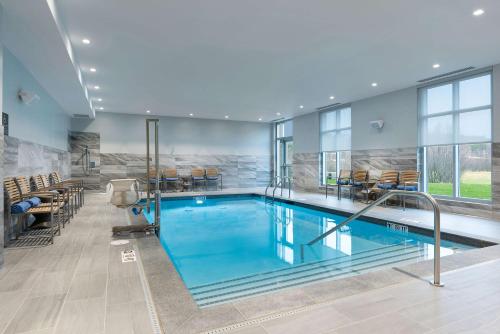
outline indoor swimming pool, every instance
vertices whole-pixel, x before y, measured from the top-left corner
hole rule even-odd
[[[199,306],[207,306],[308,283],[351,276],[389,266],[431,259],[433,255],[433,237],[408,232],[405,226],[390,224],[385,225],[361,220],[356,220],[312,246],[305,246],[301,253],[301,246],[343,221],[346,217],[289,203],[266,201],[263,197],[254,195],[239,195],[241,196],[195,197],[163,200],[161,204],[161,219],[160,240],[184,282]],[[442,240],[441,255],[443,256],[473,248],[463,244]],[[155,214],[153,210],[146,216],[151,223]]]

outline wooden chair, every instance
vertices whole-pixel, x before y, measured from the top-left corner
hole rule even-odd
[[[58,171],[50,173],[49,177],[50,185],[59,186],[70,186],[77,195],[78,207],[82,207],[84,204],[84,181],[79,179],[69,179],[63,180]]]
[[[165,190],[168,190],[168,184],[173,182],[174,186],[174,191],[177,190],[177,185],[179,181],[178,173],[176,168],[164,168],[162,172],[162,182],[165,186]]]
[[[14,178],[10,177],[4,179],[4,189],[6,196],[6,201],[9,218],[11,215],[11,208],[17,203],[28,201],[34,197],[38,197],[46,201],[36,206],[32,206],[21,214],[19,215],[23,225],[19,234],[19,239],[16,234],[16,240],[22,239],[43,240],[47,240],[52,245],[55,234],[60,234],[60,215],[59,194],[48,192],[34,192],[30,191],[23,195],[20,191],[19,187]],[[36,219],[34,226],[27,226],[26,219],[30,215],[34,215]],[[19,245],[29,244],[25,242]],[[40,245],[37,241],[36,245]]]
[[[337,193],[339,201],[341,198],[341,194],[343,186],[344,187],[348,187],[350,190],[350,197],[352,197],[352,184],[351,186],[352,180],[352,170],[347,170],[341,169],[338,177],[336,182],[337,184]]]
[[[207,180],[205,176],[205,169],[201,168],[193,168],[191,171],[191,178],[192,186],[192,190],[194,190],[197,181],[198,182],[202,182],[204,185],[206,191],[207,185]]]
[[[363,190],[366,187],[367,183],[368,171],[366,170],[355,170],[352,174],[351,180],[348,184],[344,184],[340,185],[339,190],[339,192],[341,192],[343,187],[344,188],[348,188],[350,193],[350,199],[354,199],[356,195],[356,192]]]
[[[418,191],[418,186],[419,182],[420,172],[416,170],[404,170],[406,171],[401,171],[399,174],[399,184],[397,187],[398,190],[413,191]],[[403,209],[405,209],[406,204],[405,197],[404,195],[400,197],[402,197],[402,201]],[[417,206],[418,204],[418,199],[417,201]]]
[[[220,178],[220,187],[221,191],[223,187],[222,180],[222,174],[220,174],[218,169],[213,167],[206,169],[206,177],[207,187],[208,187],[209,182],[214,181],[216,182],[216,189],[217,187],[217,183],[219,180]]]
[[[43,187],[35,187],[37,193],[50,193],[58,195],[55,201],[58,207],[59,213],[58,217],[63,226],[64,227],[67,222],[69,222],[70,218],[69,201],[66,194],[62,194],[58,192],[47,189]],[[27,178],[23,176],[15,177],[15,181],[19,188],[21,195],[24,196],[30,197],[32,193],[34,193],[31,189],[30,183]]]
[[[396,189],[398,184],[398,179],[399,173],[395,170],[386,170],[382,172],[380,177],[378,180],[370,190],[369,194],[372,193],[378,197],[384,194],[390,190]]]
[[[73,219],[77,206],[77,194],[74,189],[70,186],[64,186],[60,184],[51,185],[49,179],[46,175],[40,174],[41,175],[32,176],[32,180],[36,190],[39,191],[56,191],[60,193],[65,204],[65,210],[67,209],[69,215]]]

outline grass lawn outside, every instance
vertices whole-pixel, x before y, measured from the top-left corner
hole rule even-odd
[[[491,199],[491,172],[473,172],[469,171],[463,173],[460,181],[460,196],[466,198],[483,199],[487,200]],[[428,192],[433,195],[453,196],[453,190],[452,183],[428,183]]]

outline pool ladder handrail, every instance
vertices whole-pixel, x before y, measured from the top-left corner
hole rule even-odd
[[[289,181],[287,182],[288,186],[288,198],[291,198],[291,184],[294,178],[286,176],[284,177],[280,177],[280,182],[274,186],[272,199],[274,202],[275,198],[275,193],[278,187],[280,187],[281,190],[280,195],[282,198],[283,194],[283,181]]]
[[[269,188],[274,185],[276,181],[282,177],[278,176],[274,176],[271,180],[269,184],[267,186],[265,190],[265,195],[267,199],[267,193]]]
[[[361,216],[368,211],[392,197],[400,195],[426,199],[433,207],[434,223],[434,280],[430,283],[437,287],[441,287],[445,285],[440,282],[440,247],[441,239],[440,216],[440,209],[438,204],[434,198],[427,193],[401,190],[391,190],[361,210],[350,216],[346,220],[320,235],[307,243],[306,245],[310,246],[323,239]],[[301,258],[304,259],[304,243],[301,246]]]

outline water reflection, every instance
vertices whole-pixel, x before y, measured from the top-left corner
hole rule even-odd
[[[294,213],[292,209],[280,206],[274,206],[274,212],[276,231],[276,253],[277,257],[290,264],[294,264],[294,251],[293,247],[294,237]]]
[[[352,255],[352,243],[351,232],[350,228],[346,226],[345,228],[342,228],[332,233],[323,239],[323,245],[330,248],[341,252],[346,255]],[[323,217],[322,222],[322,234],[338,225],[335,220],[327,217]]]

